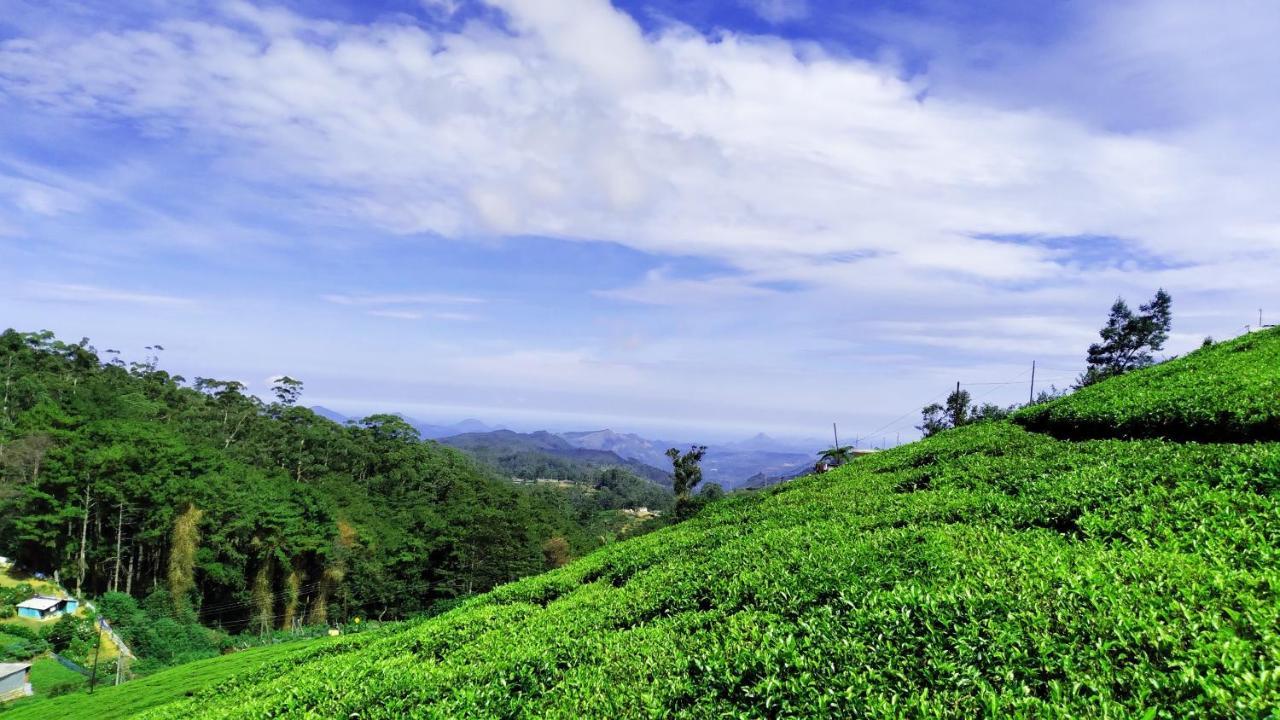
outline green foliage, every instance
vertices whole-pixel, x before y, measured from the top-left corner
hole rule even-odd
[[[1015,421],[1028,428],[1067,438],[1129,437],[1236,442],[1256,440],[1280,441],[1280,329],[1250,333],[1234,340],[1217,343],[1144,370],[1086,387],[1068,396],[1014,413]]]
[[[157,673],[154,683],[92,698],[68,697],[16,708],[12,718],[60,716],[109,717],[122,705],[139,708],[146,719],[297,717],[550,717],[874,717],[1132,717],[1148,719],[1274,717],[1280,692],[1280,441],[1209,444],[1199,433],[1220,433],[1220,412],[1190,413],[1174,435],[1198,442],[1146,439],[1062,440],[1002,421],[971,424],[765,491],[722,497],[685,522],[604,548],[550,572],[501,586],[432,617],[276,654],[228,656]],[[1194,381],[1170,386],[1152,380],[1196,380],[1217,389],[1214,408],[1247,408],[1258,397],[1275,397],[1277,333],[1273,332],[1207,348],[1183,359],[1113,379],[1018,415],[1098,407],[1127,408],[1120,422],[1138,421],[1179,391],[1192,407],[1210,397]]]
[[[566,538],[577,555],[598,545],[593,515],[585,526],[571,507],[492,476],[458,451],[421,440],[401,418],[379,414],[343,427],[298,406],[303,383],[287,376],[276,381],[273,403],[248,395],[242,383],[199,377],[191,384],[158,368],[157,345],[145,362],[103,361],[87,341],[64,343],[50,334],[7,331],[0,334],[0,552],[28,571],[57,572],[72,592],[85,597],[123,591],[140,598],[160,586],[177,591],[163,607],[142,606],[149,630],[137,630],[138,653],[150,662],[163,664],[215,653],[226,635],[243,632],[257,616],[269,631],[284,623],[325,624],[356,616],[394,618],[421,614],[440,600],[477,593],[544,568],[543,544],[552,537]],[[624,480],[604,480],[600,495],[614,499],[635,492]]]
[[[929,437],[943,431],[974,423],[995,421],[1005,419],[1014,411],[1012,407],[1007,408],[991,403],[985,403],[981,405],[971,404],[971,396],[968,391],[958,388],[947,396],[945,404],[933,403],[922,408],[922,424],[916,428],[921,431],[924,437]]]
[[[11,586],[0,586],[0,620],[16,616],[16,605],[32,597],[35,593],[35,589],[29,583],[21,582]]]
[[[1280,601],[1280,537],[1273,531],[1280,508],[1280,444],[1214,446],[1150,441],[1062,442],[1003,423],[987,422],[862,459],[840,470],[751,495],[726,497],[685,523],[602,550],[553,572],[498,588],[441,616],[254,665],[188,697],[172,697],[145,718],[256,717],[293,714],[326,717],[707,717],[992,717],[1264,717],[1280,700]],[[182,667],[157,676],[185,685]],[[236,656],[211,662],[233,666]]]
[[[174,613],[172,598],[166,590],[158,590],[141,603],[128,594],[116,592],[105,593],[98,601],[98,609],[129,647],[142,660],[131,669],[135,672],[144,674],[166,666],[217,655],[232,642],[227,635],[201,626],[194,612]]]
[[[51,649],[48,643],[38,637],[37,633],[18,626],[5,625],[0,627],[0,662],[7,662],[26,661],[43,654]]]
[[[853,456],[854,446],[834,446],[819,453],[818,465],[824,465],[828,468],[834,468],[846,464]]]
[[[706,446],[695,445],[682,454],[677,448],[669,448],[665,454],[671,459],[673,466],[673,491],[676,498],[675,513],[678,519],[686,519],[695,514],[698,508],[695,504],[690,502],[690,495],[703,478],[700,463],[707,450]]]
[[[296,643],[249,649],[227,658],[196,661],[181,667],[179,676],[172,670],[136,679],[115,688],[100,682],[93,694],[77,693],[65,695],[51,701],[38,696],[0,707],[0,716],[8,720],[31,718],[47,720],[51,717],[68,719],[121,720],[134,717],[149,708],[189,697],[199,691],[218,686],[233,677],[244,677],[269,661],[284,661],[305,651],[314,651],[333,641],[325,639],[317,641],[315,645]]]
[[[64,654],[74,646],[79,646],[80,652],[70,653],[80,657],[84,656],[83,648],[93,642],[96,638],[93,619],[87,617],[64,614],[51,624],[46,625],[41,628],[40,637],[50,645],[54,651]]]
[[[33,661],[30,673],[30,680],[34,692],[41,697],[56,697],[78,690],[88,682],[87,677],[65,667],[49,656]]]

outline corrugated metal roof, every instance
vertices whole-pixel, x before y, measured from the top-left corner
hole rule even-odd
[[[58,598],[53,598],[41,596],[36,596],[18,604],[17,608],[26,608],[35,609],[42,612],[56,607],[62,600]]]
[[[30,668],[30,663],[0,663],[0,677],[6,677],[13,674]]]

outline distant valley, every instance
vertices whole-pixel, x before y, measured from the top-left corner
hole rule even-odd
[[[649,439],[633,433],[621,433],[610,430],[520,433],[472,419],[445,425],[428,423],[406,417],[422,437],[460,449],[505,474],[526,479],[528,475],[562,479],[576,479],[591,470],[610,466],[623,467],[648,480],[670,486],[670,462],[664,453],[671,447],[685,449],[696,442]],[[702,464],[705,483],[715,483],[728,490],[744,487],[760,487],[807,472],[825,444],[817,439],[793,441],[780,440],[761,433],[740,442],[706,443],[708,449]],[[312,407],[313,412],[342,424],[351,418],[324,407]]]

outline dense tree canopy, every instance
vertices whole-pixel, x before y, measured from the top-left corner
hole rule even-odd
[[[86,340],[66,344],[50,334],[8,331],[0,335],[0,553],[14,558],[20,567],[57,576],[70,589],[91,596],[113,591],[142,599],[161,592],[175,617],[189,610],[200,623],[233,631],[266,630],[299,622],[323,623],[361,614],[394,618],[428,610],[434,602],[478,592],[548,566],[544,545],[556,537],[556,564],[600,542],[581,522],[583,513],[545,493],[517,487],[475,464],[459,451],[419,439],[415,430],[396,415],[374,415],[343,426],[297,405],[304,385],[292,377],[279,378],[272,403],[260,400],[235,381],[199,378],[190,383],[159,368],[156,345],[145,362],[125,363],[113,350],[99,354]],[[617,504],[635,500],[637,486],[614,477],[601,477],[596,492]]]

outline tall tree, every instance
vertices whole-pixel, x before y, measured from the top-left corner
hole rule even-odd
[[[1122,298],[1117,298],[1111,308],[1107,322],[1099,332],[1102,341],[1089,346],[1087,359],[1088,366],[1077,382],[1077,387],[1083,387],[1137,368],[1148,366],[1154,362],[1153,353],[1162,350],[1172,324],[1171,297],[1164,289],[1159,289],[1151,301],[1140,306],[1135,314]]]
[[[702,471],[700,463],[707,450],[706,446],[693,445],[688,452],[681,453],[677,448],[669,448],[665,453],[673,462],[673,490],[676,496],[676,502],[675,511],[678,518],[688,517],[690,508],[690,495],[694,489],[702,481]]]
[[[959,427],[968,423],[971,412],[971,396],[969,392],[958,387],[947,396],[944,404],[932,403],[922,408],[922,424],[916,427],[927,437],[947,429]]]

